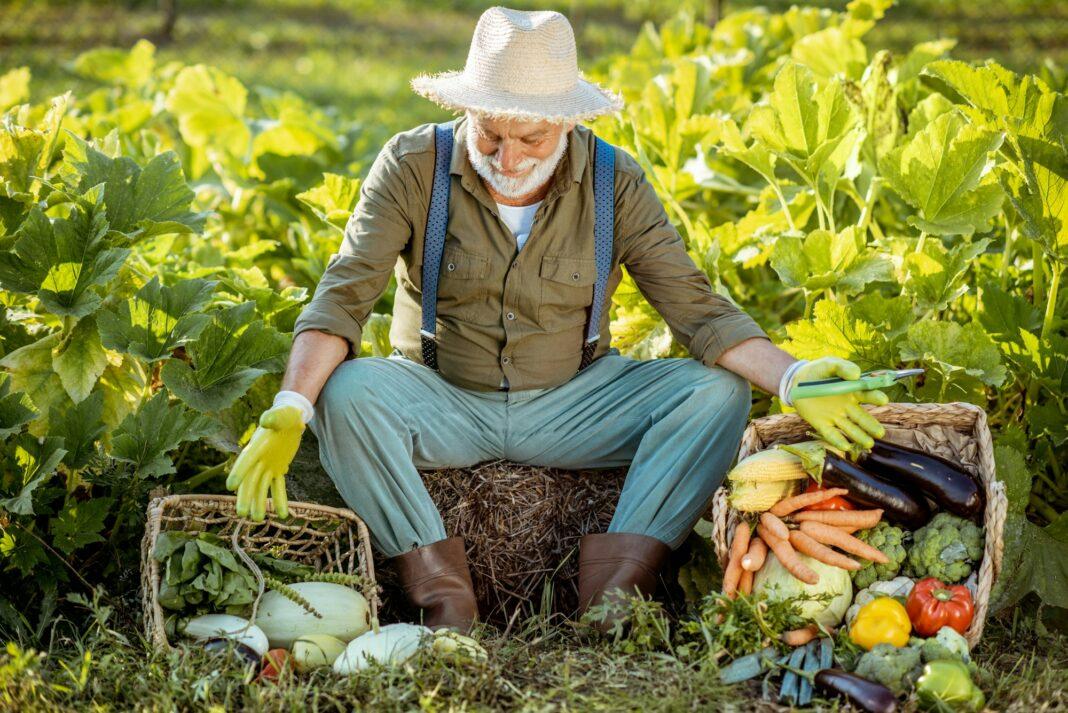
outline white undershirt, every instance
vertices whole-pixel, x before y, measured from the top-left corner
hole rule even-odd
[[[509,206],[497,202],[500,217],[515,237],[518,251],[522,249],[529,236],[535,214],[542,201],[539,201],[533,204],[525,206]],[[501,387],[508,387],[508,381],[506,375],[502,380]]]
[[[518,249],[522,249],[529,235],[535,214],[542,201],[526,206],[510,206],[496,203],[501,218],[515,237],[517,242]]]

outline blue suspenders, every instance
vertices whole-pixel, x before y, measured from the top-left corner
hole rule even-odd
[[[422,317],[420,330],[423,362],[428,367],[438,371],[436,333],[437,297],[441,263],[447,229],[450,186],[451,181],[449,169],[453,144],[453,122],[435,125],[435,169],[424,239],[422,274]],[[585,369],[591,362],[598,343],[600,322],[611,265],[614,229],[614,147],[595,136],[594,189],[595,223],[594,227],[596,278],[592,304],[589,311],[579,370]]]

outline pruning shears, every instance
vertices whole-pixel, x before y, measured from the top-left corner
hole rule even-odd
[[[798,399],[829,396],[860,391],[886,388],[901,380],[923,374],[925,370],[921,368],[898,370],[877,370],[863,373],[858,379],[848,380],[837,377],[833,378],[813,381],[799,382],[790,390],[790,398],[793,402]]]

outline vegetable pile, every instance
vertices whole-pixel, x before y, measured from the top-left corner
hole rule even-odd
[[[737,657],[721,674],[726,683],[764,676],[764,697],[773,698],[770,678],[783,672],[777,700],[793,705],[806,705],[815,693],[844,697],[866,711],[893,711],[900,697],[914,696],[921,706],[956,711],[980,711],[986,699],[972,678],[978,672],[971,660],[965,635],[974,617],[977,567],[983,555],[984,533],[981,525],[985,504],[982,487],[970,473],[948,461],[877,439],[873,448],[867,453],[840,453],[819,440],[780,446],[743,459],[729,476],[732,506],[743,514],[731,538],[721,597],[791,605],[804,626],[780,632],[770,647]]]
[[[372,617],[368,601],[359,590],[366,584],[360,576],[340,573],[319,573],[309,566],[259,553],[250,553],[268,589],[260,596],[256,575],[240,561],[216,533],[161,532],[152,555],[162,566],[159,596],[161,606],[171,612],[165,624],[168,637],[180,636],[207,650],[228,655],[250,668],[258,681],[277,681],[288,672],[303,673],[330,666],[338,674],[349,675],[370,667],[400,665],[423,649],[449,661],[485,661],[487,653],[475,639],[448,631],[435,631],[416,624],[397,623],[379,627]]]

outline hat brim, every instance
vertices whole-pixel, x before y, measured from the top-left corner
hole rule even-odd
[[[581,78],[571,90],[565,93],[549,95],[526,95],[500,91],[492,91],[466,85],[462,70],[432,75],[419,75],[410,80],[413,91],[445,108],[455,110],[470,110],[495,119],[513,119],[559,123],[571,121],[586,121],[608,113],[622,111],[623,101],[619,94]]]

